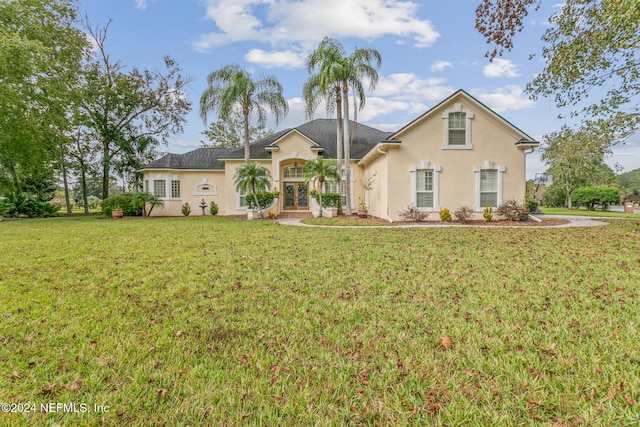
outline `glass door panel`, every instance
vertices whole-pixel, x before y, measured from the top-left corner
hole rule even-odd
[[[308,206],[308,198],[307,185],[303,183],[298,183],[297,188],[297,207],[300,209],[307,208]]]
[[[284,209],[296,209],[296,184],[292,183],[285,183],[285,192]]]

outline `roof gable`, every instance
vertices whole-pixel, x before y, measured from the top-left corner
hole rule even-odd
[[[479,110],[483,110],[507,127],[511,129],[523,138],[530,141],[535,141],[530,136],[501,116],[486,105],[462,89],[461,88],[448,97],[391,135],[389,139],[399,139],[400,135],[413,128],[420,123],[431,117],[441,113],[446,105],[454,100],[461,99],[476,106]]]

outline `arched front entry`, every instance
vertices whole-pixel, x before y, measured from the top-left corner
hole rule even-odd
[[[304,182],[303,170],[304,160],[294,159],[282,165],[282,196],[283,204],[282,209],[285,211],[310,211],[309,189],[309,185]]]

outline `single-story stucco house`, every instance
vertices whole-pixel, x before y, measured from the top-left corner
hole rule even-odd
[[[463,90],[459,90],[396,132],[381,131],[359,123],[352,123],[355,133],[351,148],[351,180],[338,185],[327,183],[325,191],[337,192],[350,185],[354,210],[359,199],[365,200],[370,215],[393,221],[400,220],[399,212],[412,204],[420,209],[436,213],[428,219],[437,219],[439,210],[446,207],[452,211],[464,205],[472,207],[480,219],[485,206],[497,206],[509,199],[524,201],[526,185],[525,169],[526,155],[540,144],[532,138]],[[145,189],[164,199],[164,208],[152,211],[154,215],[181,216],[181,206],[187,201],[192,208],[191,215],[200,215],[199,205],[203,199],[208,204],[213,201],[219,206],[219,215],[240,215],[246,213],[244,196],[236,192],[233,182],[235,169],[243,163],[244,148],[202,148],[183,154],[168,154],[152,162],[142,169]],[[251,144],[250,159],[265,166],[271,173],[271,191],[281,192],[276,204],[268,209],[276,213],[317,214],[317,205],[309,196],[309,188],[302,176],[302,169],[306,161],[321,155],[329,159],[336,159],[336,119],[317,119],[293,128],[283,130]],[[373,185],[371,191],[364,191],[360,182],[373,176]]]

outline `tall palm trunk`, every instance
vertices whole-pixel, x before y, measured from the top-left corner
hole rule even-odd
[[[321,178],[317,181],[319,181],[319,194],[320,210],[319,217],[322,218],[323,211],[322,194],[323,194],[322,190],[324,182],[324,179]]]
[[[342,86],[343,97],[344,121],[343,132],[345,168],[344,180],[346,181],[345,187],[346,205],[346,215],[350,216],[352,214],[351,205],[351,191],[350,184],[351,180],[350,173],[350,160],[351,138],[349,116],[348,87],[346,80]]]
[[[249,116],[249,110],[246,106],[243,107],[244,127],[244,158],[245,164],[250,162],[250,151]]]
[[[336,155],[336,159],[338,166],[340,175],[342,176],[342,167],[343,145],[343,131],[342,108],[342,101],[340,87],[337,85],[335,89],[336,93],[336,115],[337,113],[336,126],[337,129],[336,134],[336,144],[337,144],[336,148],[337,152]]]

